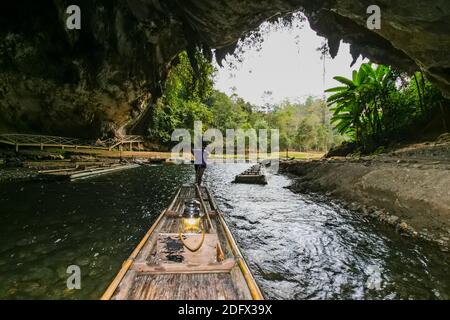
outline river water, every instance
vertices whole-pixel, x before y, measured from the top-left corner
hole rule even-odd
[[[450,299],[449,255],[429,244],[404,239],[391,230],[348,211],[329,199],[296,194],[285,188],[291,181],[288,176],[270,174],[268,186],[243,185],[231,183],[235,175],[248,168],[248,164],[212,165],[205,174],[205,180],[215,196],[238,243],[266,297],[277,299]],[[98,299],[125,260],[181,184],[193,182],[192,166],[146,166],[135,169],[75,182],[26,182],[0,185],[0,299]],[[66,288],[67,268],[70,264],[81,267],[81,290],[70,290]]]

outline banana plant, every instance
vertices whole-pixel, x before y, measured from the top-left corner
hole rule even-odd
[[[386,103],[386,98],[394,82],[391,70],[388,66],[379,65],[375,67],[372,63],[366,63],[361,65],[358,71],[353,71],[352,80],[338,75],[334,79],[343,85],[326,90],[326,92],[333,93],[328,99],[328,104],[333,112],[331,122],[335,124],[335,128],[339,133],[349,135],[358,143],[362,144],[364,147],[369,137],[379,135],[383,129],[383,113]]]

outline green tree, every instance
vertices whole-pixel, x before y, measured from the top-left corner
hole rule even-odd
[[[333,115],[331,122],[336,124],[336,129],[342,134],[346,134],[352,136],[356,142],[366,146],[370,137],[378,137],[382,131],[382,119],[383,113],[390,91],[395,88],[395,81],[391,68],[381,65],[374,68],[371,63],[361,65],[359,71],[354,71],[351,79],[339,76],[333,78],[344,85],[326,90],[326,92],[333,92],[334,94],[328,98],[328,102],[332,107]]]
[[[334,78],[344,85],[326,90],[334,94],[327,99],[333,113],[331,121],[340,134],[349,135],[365,151],[369,151],[378,145],[386,142],[391,138],[399,137],[409,130],[431,120],[432,111],[441,108],[444,100],[441,94],[430,82],[426,80],[421,72],[416,73],[411,77],[394,71],[389,67],[382,65],[375,66],[371,63],[361,64],[359,71],[354,71],[351,79],[338,76]]]
[[[210,63],[204,58],[201,52],[196,52],[194,57],[189,58],[185,51],[178,56],[176,64],[170,70],[167,78],[163,95],[157,102],[153,111],[153,118],[148,131],[149,137],[158,143],[169,144],[172,132],[178,128],[184,128],[192,130],[194,125],[194,121],[200,120],[207,126],[211,124],[214,117],[207,104],[213,92],[213,81],[212,76],[214,69]],[[195,63],[193,67],[191,62],[193,58]]]

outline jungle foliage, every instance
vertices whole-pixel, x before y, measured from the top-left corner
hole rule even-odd
[[[154,142],[165,145],[170,144],[171,133],[177,128],[193,129],[194,121],[203,121],[203,129],[213,128],[220,129],[225,136],[226,129],[280,129],[280,150],[291,149],[302,151],[326,151],[331,147],[341,142],[343,138],[333,130],[330,122],[331,114],[323,100],[310,97],[303,103],[293,103],[286,101],[280,104],[262,108],[249,103],[235,94],[229,95],[213,89],[213,76],[214,70],[210,63],[199,53],[194,57],[195,63],[193,64],[186,53],[181,53],[177,64],[173,67],[169,74],[163,96],[158,101],[153,111],[153,121],[149,128],[149,136]],[[191,65],[197,65],[197,73]]]
[[[191,66],[191,62],[186,52],[182,52],[178,57],[179,61],[169,72],[163,96],[159,99],[154,107],[152,120],[148,132],[149,138],[158,143],[167,145],[170,141],[172,132],[177,128],[185,128],[192,129],[195,121],[199,120],[206,124],[211,123],[212,119],[212,113],[207,103],[210,99],[213,89],[213,83],[212,76],[214,69],[212,65],[198,52],[190,59],[195,59],[196,70]]]
[[[153,120],[148,130],[149,138],[156,143],[163,145],[170,145],[171,133],[178,128],[193,129],[195,120],[203,121],[203,129],[213,128],[220,129],[225,136],[226,129],[280,129],[280,150],[291,149],[302,151],[326,151],[348,139],[354,141],[361,151],[370,151],[393,140],[406,136],[412,131],[429,123],[432,117],[440,112],[445,101],[440,92],[419,72],[411,76],[396,71],[387,66],[368,63],[362,64],[359,70],[354,71],[351,80],[341,76],[333,78],[342,84],[326,91],[331,94],[326,102],[321,99],[311,97],[302,103],[286,101],[280,104],[260,107],[250,104],[235,94],[229,96],[214,89],[214,67],[199,51],[190,57],[185,51],[179,55],[178,61],[169,73],[163,96],[157,102],[153,110]]]
[[[432,116],[437,113],[445,101],[439,90],[428,81],[420,71],[411,76],[397,72],[387,66],[367,63],[361,65],[360,69],[353,72],[352,80],[337,75],[334,79],[343,85],[326,90],[333,94],[327,99],[333,113],[331,121],[335,126],[339,133],[350,136],[363,151],[371,151],[377,146],[387,144],[394,139],[402,138],[415,128],[420,127],[430,121]]]

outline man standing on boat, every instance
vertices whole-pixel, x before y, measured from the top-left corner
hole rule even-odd
[[[202,182],[202,178],[205,170],[207,166],[208,156],[208,152],[206,149],[206,144],[204,143],[203,142],[200,148],[196,148],[195,145],[192,149],[192,153],[194,157],[195,179],[196,177],[195,183],[200,186]]]

